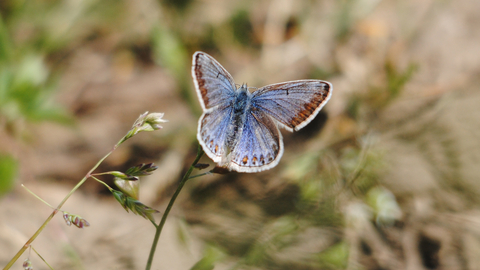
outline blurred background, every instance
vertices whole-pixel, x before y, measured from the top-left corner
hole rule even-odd
[[[330,81],[334,87],[332,99],[311,124],[295,134],[284,132],[285,154],[276,169],[254,174],[209,175],[189,181],[173,209],[159,243],[153,269],[220,269],[480,269],[480,49],[480,1],[470,0],[313,0],[305,1],[283,0],[176,0],[1,0],[0,5],[0,265],[5,265],[50,214],[52,210],[21,188],[22,183],[54,206],[128,130],[138,116],[145,111],[164,112],[168,121],[160,131],[139,134],[122,145],[97,171],[122,170],[140,163],[154,162],[160,169],[141,180],[140,201],[163,212],[180,178],[195,158],[197,122],[201,112],[190,74],[192,54],[199,49],[213,55],[233,76],[237,83],[256,87],[294,79],[318,79]],[[66,226],[58,214],[33,245],[55,269],[143,269],[155,230],[148,221],[125,212],[104,187],[89,180],[66,204],[62,210],[82,216],[92,225],[84,230]],[[49,269],[32,253],[33,269]],[[20,269],[25,253],[13,269]],[[213,164],[206,156],[201,162]]]

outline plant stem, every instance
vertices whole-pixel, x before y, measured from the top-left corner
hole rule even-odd
[[[59,211],[64,204],[75,191],[90,177],[92,173],[108,156],[112,154],[121,143],[125,141],[125,136],[114,146],[112,150],[108,153],[93,166],[90,170],[64,198],[45,221],[41,226],[34,234],[22,247],[17,253],[9,262],[5,267],[4,270],[10,269],[10,268],[18,259],[32,243],[36,238],[43,230],[50,221]]]
[[[99,179],[92,175],[91,174],[92,179],[93,179],[105,186],[111,193],[113,189],[107,184]],[[97,174],[95,175],[99,175],[101,174]]]
[[[202,156],[204,152],[199,144],[197,155],[195,159],[190,167],[183,177],[179,184],[168,205],[165,211],[159,224],[156,228],[156,232],[154,238],[150,252],[146,267],[146,270],[150,270],[158,242],[159,238],[168,215],[175,201],[183,187],[189,178],[195,166],[198,162]]]
[[[45,259],[32,247],[33,250],[40,259],[52,270],[54,270],[53,267],[51,267]]]
[[[207,175],[214,174],[210,171],[208,172],[199,174],[189,177],[189,179],[191,179]]]
[[[35,197],[48,206],[53,209],[56,209],[47,202],[34,193],[25,186],[26,185],[21,184],[22,187],[28,191],[26,192],[28,192],[33,196]]]

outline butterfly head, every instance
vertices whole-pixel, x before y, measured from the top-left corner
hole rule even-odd
[[[237,87],[237,91],[248,91],[248,88],[246,83],[241,84],[243,85],[239,85],[239,87]]]

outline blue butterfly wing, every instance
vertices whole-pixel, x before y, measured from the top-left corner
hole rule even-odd
[[[231,123],[232,106],[223,106],[209,112],[205,112],[200,119],[198,126],[197,137],[205,152],[213,161],[217,163],[221,162],[226,155],[226,137],[227,131]]]
[[[229,156],[230,161],[229,168],[239,172],[256,172],[266,170],[272,168],[277,165],[283,153],[283,144],[282,137],[274,120],[263,112],[255,108],[251,107],[246,113],[246,117],[240,136],[238,136],[237,142]]]
[[[236,87],[232,77],[214,58],[207,54],[202,52],[196,52],[193,56],[192,71],[192,75],[199,100],[204,111],[219,105],[223,106],[228,103],[231,103],[235,95]]]
[[[281,126],[290,131],[297,131],[302,128],[314,119],[314,118],[331,97],[333,88],[330,82],[316,80],[298,80],[269,85],[261,88],[253,93],[252,102],[253,106],[266,113],[278,121]]]
[[[225,143],[227,130],[231,122],[232,106],[235,99],[235,94],[236,88],[232,77],[214,58],[207,54],[202,52],[197,52],[193,55],[192,70],[192,75],[199,100],[204,112],[200,118],[198,125],[197,138],[205,152],[214,162],[221,162],[224,158],[226,154],[226,147]]]

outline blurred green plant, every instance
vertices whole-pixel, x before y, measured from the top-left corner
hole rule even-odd
[[[226,256],[224,252],[217,247],[213,246],[207,246],[204,251],[204,255],[203,256],[194,266],[189,269],[192,270],[210,270],[214,269],[216,263],[221,262]]]
[[[1,154],[0,152],[0,196],[7,193],[13,188],[15,180],[18,174],[18,164],[17,160],[12,157],[11,155],[7,154]]]
[[[319,261],[319,266],[323,269],[345,269],[348,265],[349,245],[345,242],[341,242],[332,246],[326,250],[317,255],[318,263]]]
[[[25,132],[31,123],[43,121],[53,121],[60,124],[73,124],[73,119],[69,112],[59,103],[55,101],[58,78],[62,71],[62,62],[72,49],[93,33],[96,28],[110,21],[117,16],[121,15],[119,1],[108,0],[66,1],[38,1],[6,0],[0,2],[0,131],[18,140],[25,138]],[[14,181],[7,175],[14,175],[9,172],[18,168],[18,164],[4,171],[5,176],[0,180],[5,192],[8,181]],[[3,163],[12,162],[4,158]]]
[[[328,147],[320,147],[324,150],[311,149],[302,153],[284,168],[281,181],[293,184],[299,187],[289,192],[297,192],[297,196],[291,195],[274,200],[282,201],[281,205],[277,203],[277,207],[284,207],[290,203],[294,205],[292,209],[275,216],[259,215],[256,222],[251,223],[244,215],[229,217],[239,224],[231,235],[225,230],[220,230],[216,236],[214,227],[208,241],[213,241],[220,249],[224,250],[229,259],[236,262],[234,269],[247,269],[251,268],[268,269],[346,269],[349,264],[350,241],[343,233],[351,228],[349,221],[353,220],[355,225],[360,216],[362,221],[375,223],[380,226],[392,226],[400,217],[401,213],[395,197],[385,188],[379,186],[379,179],[386,166],[382,151],[373,147],[376,141],[374,135],[365,135],[357,139],[350,137],[340,139]],[[232,213],[240,211],[234,207],[238,205],[253,207],[254,202],[232,201],[228,198],[220,202],[222,196],[211,191],[202,197],[202,204],[209,205],[210,199]],[[349,211],[341,211],[346,206]]]
[[[191,108],[197,108],[197,112],[193,109],[196,113],[201,113],[197,106],[196,95],[191,90],[190,69],[188,65],[189,61],[189,54],[178,32],[177,32],[165,27],[164,25],[159,24],[151,30],[151,39],[153,59],[156,64],[164,67],[171,72],[179,85],[181,95]]]
[[[404,88],[405,84],[409,82],[415,74],[418,69],[418,64],[411,62],[404,70],[400,70],[391,60],[386,60],[383,69],[384,79],[380,86],[372,86],[365,92],[352,95],[349,100],[349,104],[347,110],[350,116],[356,120],[365,121],[372,120],[379,111],[385,108],[401,94]]]
[[[366,202],[374,212],[376,224],[380,226],[385,225],[393,225],[394,221],[400,219],[402,215],[402,212],[399,206],[393,193],[387,189],[383,187],[378,186],[369,190],[366,196]]]
[[[63,124],[72,122],[72,118],[64,108],[54,101],[57,80],[61,61],[69,51],[91,35],[95,33],[95,29],[121,15],[123,6],[116,1],[110,0],[104,1],[94,0],[71,2],[73,1],[32,1],[6,0],[0,6],[0,117],[5,118],[5,126],[7,130],[14,131],[16,123],[20,122],[55,121]]]
[[[64,109],[53,102],[53,91],[55,88],[55,84],[52,80],[48,80],[49,72],[41,55],[25,55],[14,64],[6,63],[0,63],[0,112],[6,119],[7,125],[13,125],[16,121],[20,121],[24,120],[33,122],[49,120],[64,123],[70,123],[70,118]]]
[[[52,91],[54,88],[54,84],[52,80],[48,80],[50,74],[49,70],[40,54],[32,52],[22,53],[12,40],[2,17],[0,15],[0,113],[2,117],[6,119],[6,126],[9,127],[19,120],[36,121],[47,120],[66,121],[68,118],[63,110],[59,107],[52,103]]]
[[[233,14],[229,22],[233,36],[238,43],[245,47],[249,47],[255,45],[259,45],[255,38],[253,28],[248,10],[240,9]]]

